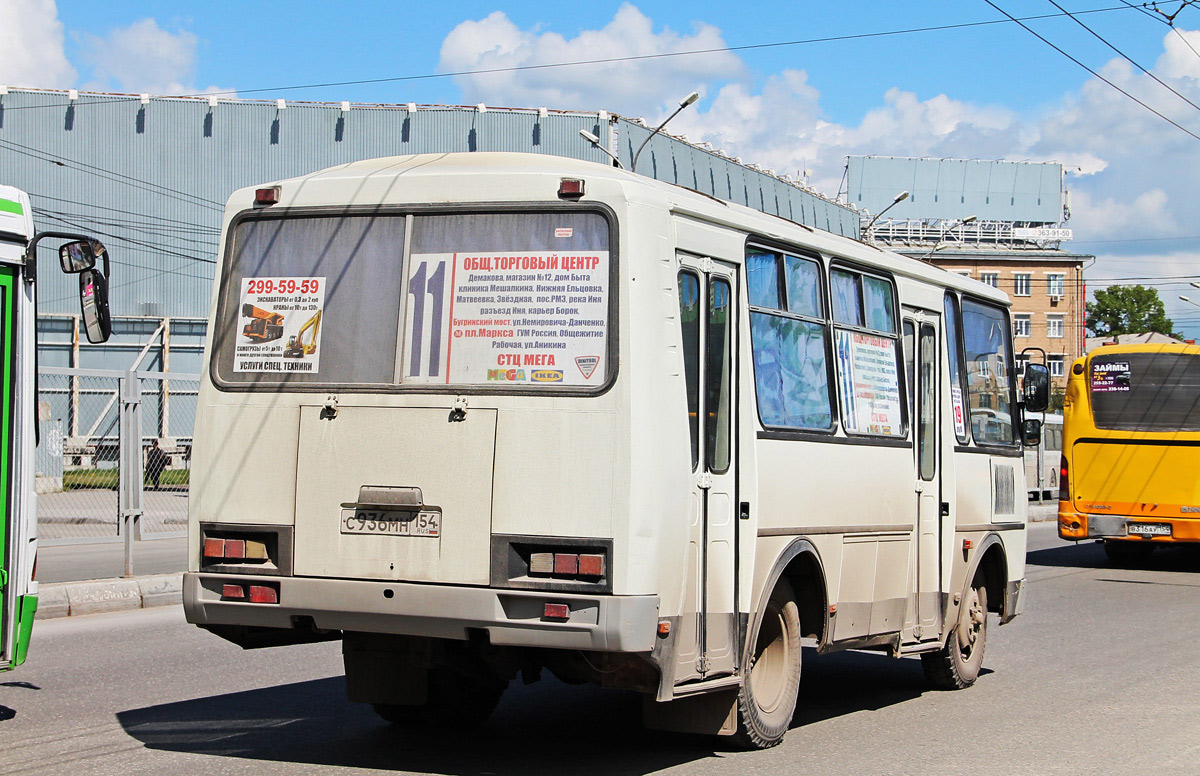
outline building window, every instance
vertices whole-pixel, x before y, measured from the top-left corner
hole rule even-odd
[[[1031,296],[1031,273],[1014,273],[1014,296]]]
[[[1061,315],[1052,315],[1047,315],[1047,336],[1051,338],[1062,338],[1064,335],[1064,317]]]
[[[1052,273],[1047,275],[1048,285],[1048,295],[1051,297],[1060,297],[1064,296],[1064,288],[1065,274]]]
[[[1051,377],[1062,377],[1064,374],[1065,355],[1047,355],[1047,361]]]
[[[1025,353],[1015,355],[1014,367],[1015,366],[1017,376],[1023,376],[1025,372],[1025,366],[1031,363],[1032,355]]]
[[[995,288],[999,288],[999,275],[995,272],[982,272],[980,276],[981,281],[986,284]]]
[[[1028,314],[1014,314],[1013,318],[1014,330],[1014,337],[1029,337],[1031,328],[1031,316]]]

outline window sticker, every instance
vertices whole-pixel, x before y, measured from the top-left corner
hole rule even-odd
[[[1114,393],[1130,391],[1131,373],[1129,361],[1117,362],[1102,362],[1092,361],[1091,389],[1093,393]]]
[[[955,430],[957,438],[966,439],[965,407],[961,387],[955,384],[951,389]]]
[[[410,258],[407,294],[403,381],[408,383],[513,386],[599,386],[606,374],[609,262],[608,251],[559,252],[529,251],[517,253],[459,253],[413,254]]]
[[[838,330],[836,334],[838,367],[843,406],[843,422],[848,432],[896,435],[902,434],[901,401],[894,341],[888,338],[853,332]]]
[[[234,372],[277,373],[318,372],[321,352],[320,344],[321,322],[326,284],[325,277],[247,277],[242,280],[234,362]]]

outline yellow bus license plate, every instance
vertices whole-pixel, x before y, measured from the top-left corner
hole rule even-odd
[[[345,534],[363,534],[393,536],[438,537],[440,533],[440,525],[441,513],[433,511],[408,511],[345,509],[341,511],[341,520],[340,533]]]
[[[1172,536],[1171,524],[1162,523],[1127,523],[1127,532],[1131,534],[1157,536]]]

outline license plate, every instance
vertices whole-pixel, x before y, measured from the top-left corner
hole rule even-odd
[[[395,536],[432,537],[440,537],[441,511],[405,511],[353,509],[344,509],[341,513],[341,521],[340,532],[344,534],[361,534]]]
[[[1162,523],[1131,523],[1127,523],[1127,532],[1131,534],[1155,536],[1172,536],[1171,525]]]

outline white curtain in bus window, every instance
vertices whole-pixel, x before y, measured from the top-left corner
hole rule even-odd
[[[1176,352],[1098,355],[1091,358],[1090,389],[1093,418],[1097,428],[1137,432],[1200,431],[1200,355]]]
[[[836,269],[831,272],[831,288],[833,299],[835,329],[835,363],[837,372],[842,424],[848,433],[896,436],[905,435],[897,351],[898,339],[891,281],[847,270]],[[855,331],[841,325],[854,326]]]
[[[608,321],[611,267],[609,260],[607,221],[598,213],[557,211],[541,213],[494,213],[417,216],[414,221],[413,242],[405,283],[404,347],[401,365],[402,383],[525,387],[602,386],[607,380]]]
[[[403,216],[320,216],[245,220],[234,229],[232,261],[222,290],[223,302],[214,335],[217,373],[225,382],[269,384],[273,383],[384,384],[393,381],[401,284],[399,268],[403,253],[405,225]]]
[[[1011,444],[1013,440],[1010,379],[1011,352],[1005,313],[999,308],[964,299],[962,303],[962,311],[968,397],[972,431],[976,442],[982,444]]]
[[[761,423],[768,428],[828,430],[833,426],[826,354],[828,331],[820,295],[820,269],[815,261],[784,255],[787,299],[781,299],[778,281],[781,255],[751,249],[747,255],[747,272],[752,310],[750,316],[756,395]]]

